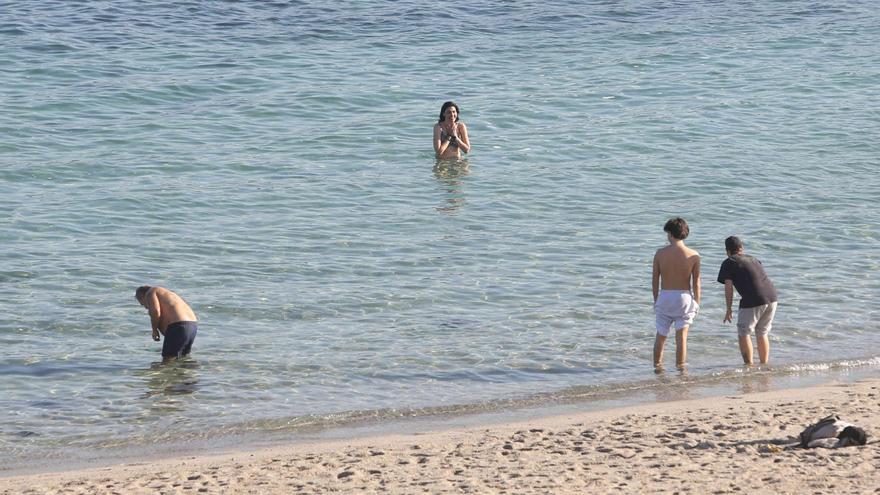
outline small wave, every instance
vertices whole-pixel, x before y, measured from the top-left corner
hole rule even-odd
[[[43,44],[33,44],[22,47],[24,50],[33,52],[46,54],[51,53],[66,53],[76,51],[76,48],[72,47],[72,46],[60,43],[45,43]]]
[[[784,366],[781,371],[793,373],[804,372],[820,372],[842,370],[846,370],[869,367],[880,367],[880,356],[876,357],[853,359],[846,359],[827,362],[817,362],[793,364]]]
[[[50,364],[39,362],[39,363],[15,365],[0,365],[0,375],[7,376],[17,375],[22,376],[43,377],[64,374],[76,374],[87,372],[112,373],[130,369],[124,366],[108,365],[91,365],[79,363],[63,364]]]

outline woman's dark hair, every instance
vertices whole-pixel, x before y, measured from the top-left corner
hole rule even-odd
[[[667,221],[663,229],[664,231],[670,233],[676,240],[683,240],[687,238],[689,234],[689,228],[687,223],[682,217],[676,217]]]
[[[438,122],[442,122],[446,119],[444,115],[446,111],[450,106],[455,107],[457,113],[456,122],[458,122],[460,117],[460,108],[455,102],[451,101],[447,101],[442,105]]]

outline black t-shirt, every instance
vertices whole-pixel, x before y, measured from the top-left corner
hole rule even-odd
[[[730,279],[741,297],[739,308],[751,308],[777,301],[777,292],[773,284],[767,275],[760,261],[754,257],[742,254],[738,254],[728,257],[722,264],[717,279],[721,284]]]

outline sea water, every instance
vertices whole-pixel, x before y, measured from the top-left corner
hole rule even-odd
[[[880,277],[880,114],[876,95],[880,64],[880,13],[873,2],[493,1],[81,2],[27,0],[0,4],[0,450],[7,459],[240,434],[284,432],[443,412],[469,412],[557,398],[684,384],[754,373],[787,374],[878,366]],[[690,332],[687,374],[653,374],[652,255],[665,244],[664,221],[680,214],[692,226],[688,244],[702,253],[703,307]],[[723,238],[736,233],[762,262],[781,294],[772,336],[772,369],[743,370],[734,325],[724,324],[723,288],[714,279],[725,256]],[[164,366],[145,311],[134,300],[134,289],[143,284],[167,286],[187,299],[200,318],[192,357]],[[431,131],[445,100],[457,101],[474,149],[463,163],[436,163]],[[671,366],[675,344],[668,342],[666,361]]]

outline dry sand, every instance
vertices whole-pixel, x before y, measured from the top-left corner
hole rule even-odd
[[[300,444],[248,452],[188,457],[58,473],[0,478],[0,493],[140,494],[258,493],[273,494],[322,493],[555,493],[693,493],[697,494],[750,493],[828,494],[833,493],[880,493],[880,445],[873,434],[880,431],[880,381],[874,380],[753,394],[661,403],[544,418],[530,421],[447,431]],[[866,430],[870,436],[867,446],[808,450],[786,448],[806,425],[834,412]]]

